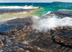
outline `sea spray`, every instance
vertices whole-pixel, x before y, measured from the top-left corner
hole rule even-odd
[[[32,16],[32,21],[35,23],[37,23],[40,18],[37,16]]]
[[[51,13],[51,11],[48,11],[47,13],[42,16],[45,16]]]
[[[37,23],[36,23],[32,26],[34,30],[35,29],[40,31],[47,32],[49,30],[53,29],[57,27],[66,26],[72,26],[72,18],[71,17],[67,17],[59,18],[58,17],[54,15],[55,16],[50,17],[49,15],[48,18],[42,18],[38,19]]]

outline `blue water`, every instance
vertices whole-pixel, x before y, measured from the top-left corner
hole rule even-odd
[[[26,6],[34,5],[32,6],[42,7],[43,9],[43,11],[40,11],[44,14],[47,13],[49,11],[55,11],[64,9],[67,10],[72,10],[72,3],[0,3],[0,6],[23,6],[28,5]],[[42,15],[42,14],[41,13],[41,15]]]

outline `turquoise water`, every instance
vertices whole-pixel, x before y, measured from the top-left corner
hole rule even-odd
[[[53,11],[62,10],[72,10],[72,3],[0,3],[0,6],[23,6],[27,5],[28,6],[32,5],[33,6],[41,7],[44,8],[40,11],[37,11],[36,16],[37,14],[41,16],[45,14],[49,11]]]

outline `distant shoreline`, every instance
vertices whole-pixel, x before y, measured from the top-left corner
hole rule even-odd
[[[54,1],[52,2],[0,2],[0,4],[5,3],[72,3],[72,2],[60,2],[62,1],[58,2]]]

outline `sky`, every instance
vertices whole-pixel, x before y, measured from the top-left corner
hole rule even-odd
[[[68,2],[72,2],[72,0],[0,0],[0,2],[50,2],[57,1]]]

